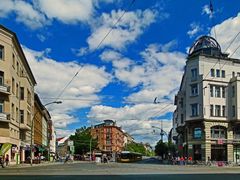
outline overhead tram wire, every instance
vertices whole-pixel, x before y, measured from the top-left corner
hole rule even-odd
[[[125,14],[127,9],[128,11],[133,5],[136,0],[132,0],[128,7],[126,9],[113,25],[108,32],[103,38],[100,42],[96,48],[96,50],[98,49],[107,37],[112,31],[115,26],[119,23]],[[66,85],[63,89],[59,94],[56,99],[56,101],[59,99],[66,89],[72,82],[77,75],[78,75],[81,70],[82,70],[83,66],[82,65],[79,69],[71,79]]]

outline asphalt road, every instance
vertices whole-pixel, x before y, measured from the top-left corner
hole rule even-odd
[[[145,180],[158,179],[171,180],[169,179],[198,180],[216,180],[229,180],[233,179],[236,180],[240,179],[240,167],[217,167],[195,166],[183,166],[163,165],[159,164],[159,161],[155,159],[147,159],[143,161],[136,163],[112,163],[106,164],[84,163],[80,162],[78,163],[60,164],[56,164],[41,166],[29,167],[31,166],[21,167],[15,167],[0,169],[0,180],[17,179],[34,179],[38,180],[55,179],[95,179],[99,180],[118,179],[135,179],[139,180],[143,179]]]

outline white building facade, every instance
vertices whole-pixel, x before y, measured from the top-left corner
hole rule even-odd
[[[222,53],[219,45],[216,40],[208,36],[203,36],[198,39],[191,48],[186,63],[186,65],[180,88],[175,98],[175,104],[177,107],[174,113],[173,120],[173,135],[178,146],[180,155],[191,157],[195,160],[209,161],[209,159],[216,161],[230,161],[239,162],[240,150],[240,60],[229,58],[227,54]]]

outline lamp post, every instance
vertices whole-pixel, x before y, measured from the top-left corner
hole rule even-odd
[[[34,124],[34,120],[37,114],[37,112],[35,112],[33,118],[32,117],[31,128],[31,138],[30,153],[30,158],[31,156],[30,163],[32,167],[32,161],[33,163],[32,158],[33,160],[32,155],[33,141],[33,134]],[[54,102],[50,102],[42,106],[44,107],[51,104],[60,104],[63,102],[61,101],[52,101]],[[44,110],[46,110],[45,108]]]

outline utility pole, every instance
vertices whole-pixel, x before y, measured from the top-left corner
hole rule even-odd
[[[30,163],[32,167],[33,160],[32,151],[33,153],[32,149],[33,151],[33,134],[34,124],[34,120],[38,112],[36,111],[34,114],[33,119],[32,117],[31,128],[31,140],[30,144],[31,142],[30,147],[30,155],[31,159],[30,157]],[[63,102],[61,101],[54,101],[49,103],[48,103],[42,106],[44,106],[44,107],[51,104],[60,104]],[[44,110],[46,110],[45,108]]]

